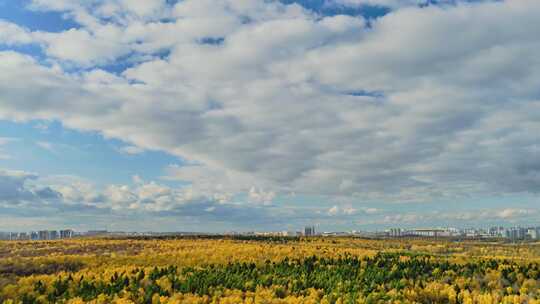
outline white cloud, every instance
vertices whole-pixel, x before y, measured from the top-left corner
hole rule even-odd
[[[328,215],[332,216],[337,215],[339,211],[339,207],[336,205],[332,207],[327,211]]]
[[[100,29],[100,32],[94,33],[89,32],[83,29],[72,29],[59,33],[35,33],[36,40],[40,41],[45,44],[45,52],[52,57],[67,61],[71,61],[86,66],[96,64],[100,65],[111,61],[120,56],[127,54],[130,50],[129,46],[119,41],[120,37],[119,29],[112,26]]]
[[[195,193],[204,194],[210,196],[220,197],[224,200],[230,200],[236,193],[247,193],[248,199],[251,202],[263,204],[270,204],[277,194],[272,191],[265,191],[263,187],[272,184],[267,181],[258,180],[250,174],[231,170],[222,169],[215,167],[212,168],[208,166],[200,164],[190,164],[182,166],[176,165],[171,165],[166,168],[166,175],[162,179],[173,181],[179,181],[189,183],[191,188]]]
[[[378,223],[388,225],[392,225],[397,226],[405,224],[419,224],[425,221],[425,217],[422,215],[410,213],[404,213],[406,214],[387,215],[382,218],[382,220],[376,219],[375,222]]]
[[[129,229],[140,229],[143,223],[132,223],[133,219],[140,218],[146,221],[149,217],[160,222],[168,222],[168,217],[183,221],[191,221],[229,225],[233,223],[243,223],[239,227],[243,225],[262,224],[280,225],[285,219],[275,214],[280,212],[265,204],[255,205],[248,203],[238,203],[224,200],[217,195],[211,196],[198,193],[190,186],[172,187],[151,181],[147,182],[135,175],[133,184],[123,184],[98,186],[88,181],[75,176],[42,176],[22,171],[0,170],[0,210],[2,215],[9,214],[14,218],[27,219],[48,217],[44,225],[54,223],[65,225],[74,219],[77,226],[92,226],[109,221],[115,221],[116,225],[122,226],[131,225]],[[200,231],[208,231],[209,227],[199,227]],[[155,226],[160,232],[168,228]],[[6,227],[7,223],[1,222],[0,227]],[[169,223],[169,227],[179,227]],[[190,231],[198,230],[191,226]]]
[[[376,208],[372,208],[366,207],[368,208],[363,208],[363,210],[366,214],[370,215],[368,214],[375,214],[380,212],[380,210]]]
[[[535,213],[534,210],[508,208],[497,212],[497,216],[503,219],[510,219],[517,218],[529,215]]]
[[[257,189],[253,187],[249,190],[248,197],[248,201],[267,205],[271,204],[274,199],[275,199],[276,195],[275,193],[271,191],[267,192],[261,189]]]
[[[0,20],[0,44],[13,45],[28,44],[34,42],[31,33],[27,30],[15,24]]]
[[[50,217],[43,225],[54,223],[64,225],[74,218],[77,225],[87,226],[99,222],[113,221],[119,226],[131,225],[131,229],[141,229],[135,222],[131,223],[132,219],[151,219],[160,222],[172,217],[180,221],[191,220],[208,223],[226,223],[238,228],[247,228],[253,225],[261,225],[278,229],[293,224],[292,228],[302,223],[319,222],[326,226],[353,222],[362,225],[403,226],[462,225],[473,221],[477,224],[493,223],[510,225],[534,221],[538,213],[536,209],[515,207],[501,208],[491,208],[462,211],[435,211],[425,210],[413,212],[405,210],[400,212],[370,207],[354,207],[350,204],[335,205],[327,209],[291,205],[286,208],[265,204],[263,199],[261,204],[244,203],[221,200],[217,195],[211,196],[195,191],[192,186],[173,187],[151,181],[147,182],[137,176],[133,176],[133,183],[99,186],[75,176],[40,176],[36,174],[22,171],[0,170],[0,209],[3,215],[10,214],[14,218],[24,219]],[[250,192],[258,198],[264,197],[264,193],[254,189]],[[157,230],[163,231],[170,228],[162,227]],[[177,227],[169,223],[167,227]],[[516,204],[506,204],[512,206]]]
[[[165,0],[152,0],[148,1],[126,0],[118,0],[120,1],[105,2],[101,7],[103,14],[107,16],[114,15],[122,15],[127,11],[133,14],[138,17],[143,18],[149,18],[161,16],[164,10],[165,10],[166,2]]]
[[[536,27],[540,29],[540,2],[533,0],[473,3],[454,6],[406,7],[372,21],[369,28],[362,18],[345,16],[321,17],[297,6],[264,1],[225,1],[187,0],[170,7],[158,1],[128,7],[124,1],[104,2],[90,0],[100,8],[95,10],[83,1],[34,1],[34,8],[64,11],[83,26],[59,33],[30,32],[3,23],[0,38],[11,43],[29,43],[28,36],[42,45],[52,65],[46,66],[29,57],[13,52],[0,52],[0,118],[22,120],[55,118],[71,129],[100,131],[108,138],[118,138],[142,150],[163,150],[201,165],[169,167],[168,179],[188,182],[193,196],[225,201],[243,192],[256,201],[269,201],[280,193],[352,197],[360,201],[431,201],[442,198],[540,191],[540,166],[537,160],[540,125],[540,60]],[[118,206],[143,206],[138,190],[114,187],[109,190]],[[97,68],[122,56],[129,56],[133,66],[117,76]],[[173,199],[185,200],[185,192],[159,196],[148,208],[167,209]],[[88,68],[71,74],[61,68],[68,63]],[[156,184],[146,190],[160,191]]]
[[[158,212],[165,211],[174,211],[187,205],[196,209],[198,205],[205,208],[213,204],[229,203],[220,201],[213,197],[208,197],[203,194],[196,194],[191,187],[174,188],[153,182],[146,182],[138,176],[134,176],[134,185],[106,185],[104,189],[88,181],[75,176],[56,176],[40,177],[39,175],[22,171],[0,170],[0,203],[15,205],[29,203],[37,207],[41,205],[48,205],[51,200],[59,201],[65,206],[70,206],[75,208],[94,207],[100,209],[119,211]]]
[[[412,6],[424,5],[430,2],[429,0],[327,0],[325,5],[332,6],[349,6],[353,7],[364,6],[379,6],[393,8],[399,8],[403,7]],[[451,4],[456,3],[456,0],[438,0],[438,5]],[[458,3],[461,0],[457,0]]]
[[[503,223],[507,224],[516,223],[523,223],[529,221],[535,221],[535,217],[538,212],[536,209],[512,208],[493,208],[481,209],[462,211],[458,210],[452,211],[435,211],[405,212],[394,214],[387,214],[381,218],[375,218],[372,223],[376,223],[388,225],[393,224],[397,226],[405,224],[416,224],[439,225],[455,225],[462,226],[464,222],[469,225],[476,223],[473,225],[481,225],[487,223]]]
[[[32,204],[57,200],[61,198],[60,194],[49,187],[38,185],[33,185],[31,182],[39,177],[35,174],[22,171],[6,170],[0,170],[0,206],[9,205],[32,205]]]
[[[120,152],[132,155],[141,154],[145,152],[145,149],[139,148],[141,147],[131,146],[126,146],[119,148],[119,150]]]
[[[54,145],[50,142],[43,141],[40,141],[36,142],[36,146],[37,145],[43,149],[53,152],[54,152]]]
[[[381,210],[371,207],[366,207],[354,208],[351,204],[347,204],[345,205],[335,205],[328,209],[326,213],[330,216],[344,216],[367,215],[372,215],[376,214],[381,213]]]

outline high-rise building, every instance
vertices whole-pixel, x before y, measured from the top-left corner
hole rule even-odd
[[[527,234],[527,229],[520,227],[511,227],[513,228],[506,229],[506,237],[513,240],[521,240],[526,238]]]
[[[65,229],[67,230],[61,230],[60,233],[60,238],[64,239],[67,238],[72,238],[74,234],[74,231],[70,229]]]
[[[49,239],[53,240],[58,239],[58,231],[54,230],[50,230],[52,231],[49,231]]]
[[[315,226],[306,226],[304,230],[304,235],[307,236],[314,236],[315,234]]]
[[[49,231],[43,230],[38,232],[38,239],[41,240],[48,240],[49,238]]]
[[[393,237],[401,237],[402,235],[402,229],[400,228],[391,228],[389,232],[390,236]]]
[[[504,227],[500,226],[496,227],[493,227],[489,228],[489,235],[493,237],[504,237],[506,233]]]

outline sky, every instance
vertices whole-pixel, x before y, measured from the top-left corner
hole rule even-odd
[[[11,231],[70,228],[78,230],[106,229],[113,231],[195,231],[199,232],[300,230],[306,225],[315,225],[319,231],[380,230],[392,227],[462,227],[540,225],[540,37],[540,0],[180,0],[0,0],[0,230]]]

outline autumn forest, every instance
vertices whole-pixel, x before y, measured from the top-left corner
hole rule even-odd
[[[495,241],[466,241],[407,239],[372,240],[349,238],[251,238],[191,237],[189,238],[79,239],[36,242],[0,242],[0,303],[8,304],[21,303],[277,303],[540,303],[540,244],[520,244]]]

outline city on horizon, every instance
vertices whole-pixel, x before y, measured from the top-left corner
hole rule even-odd
[[[166,232],[146,231],[109,231],[104,229],[100,230],[76,231],[72,229],[52,230],[44,230],[20,232],[8,232],[0,231],[0,240],[17,240],[21,241],[32,240],[54,240],[67,239],[79,237],[93,237],[116,236],[122,237],[139,236],[162,237],[173,236],[203,236],[207,235],[224,236],[256,236],[269,237],[276,236],[282,237],[339,236],[376,237],[389,237],[393,238],[408,237],[460,238],[472,238],[476,239],[487,238],[487,239],[498,238],[514,240],[540,240],[540,226],[530,226],[526,227],[518,226],[508,227],[498,226],[494,226],[487,228],[476,228],[472,227],[464,228],[445,227],[419,228],[401,228],[397,227],[373,231],[360,231],[356,230],[346,231],[319,231],[315,225],[304,227],[304,230],[282,231],[259,231],[255,230],[247,231],[224,231],[220,232],[188,231],[170,231]]]

